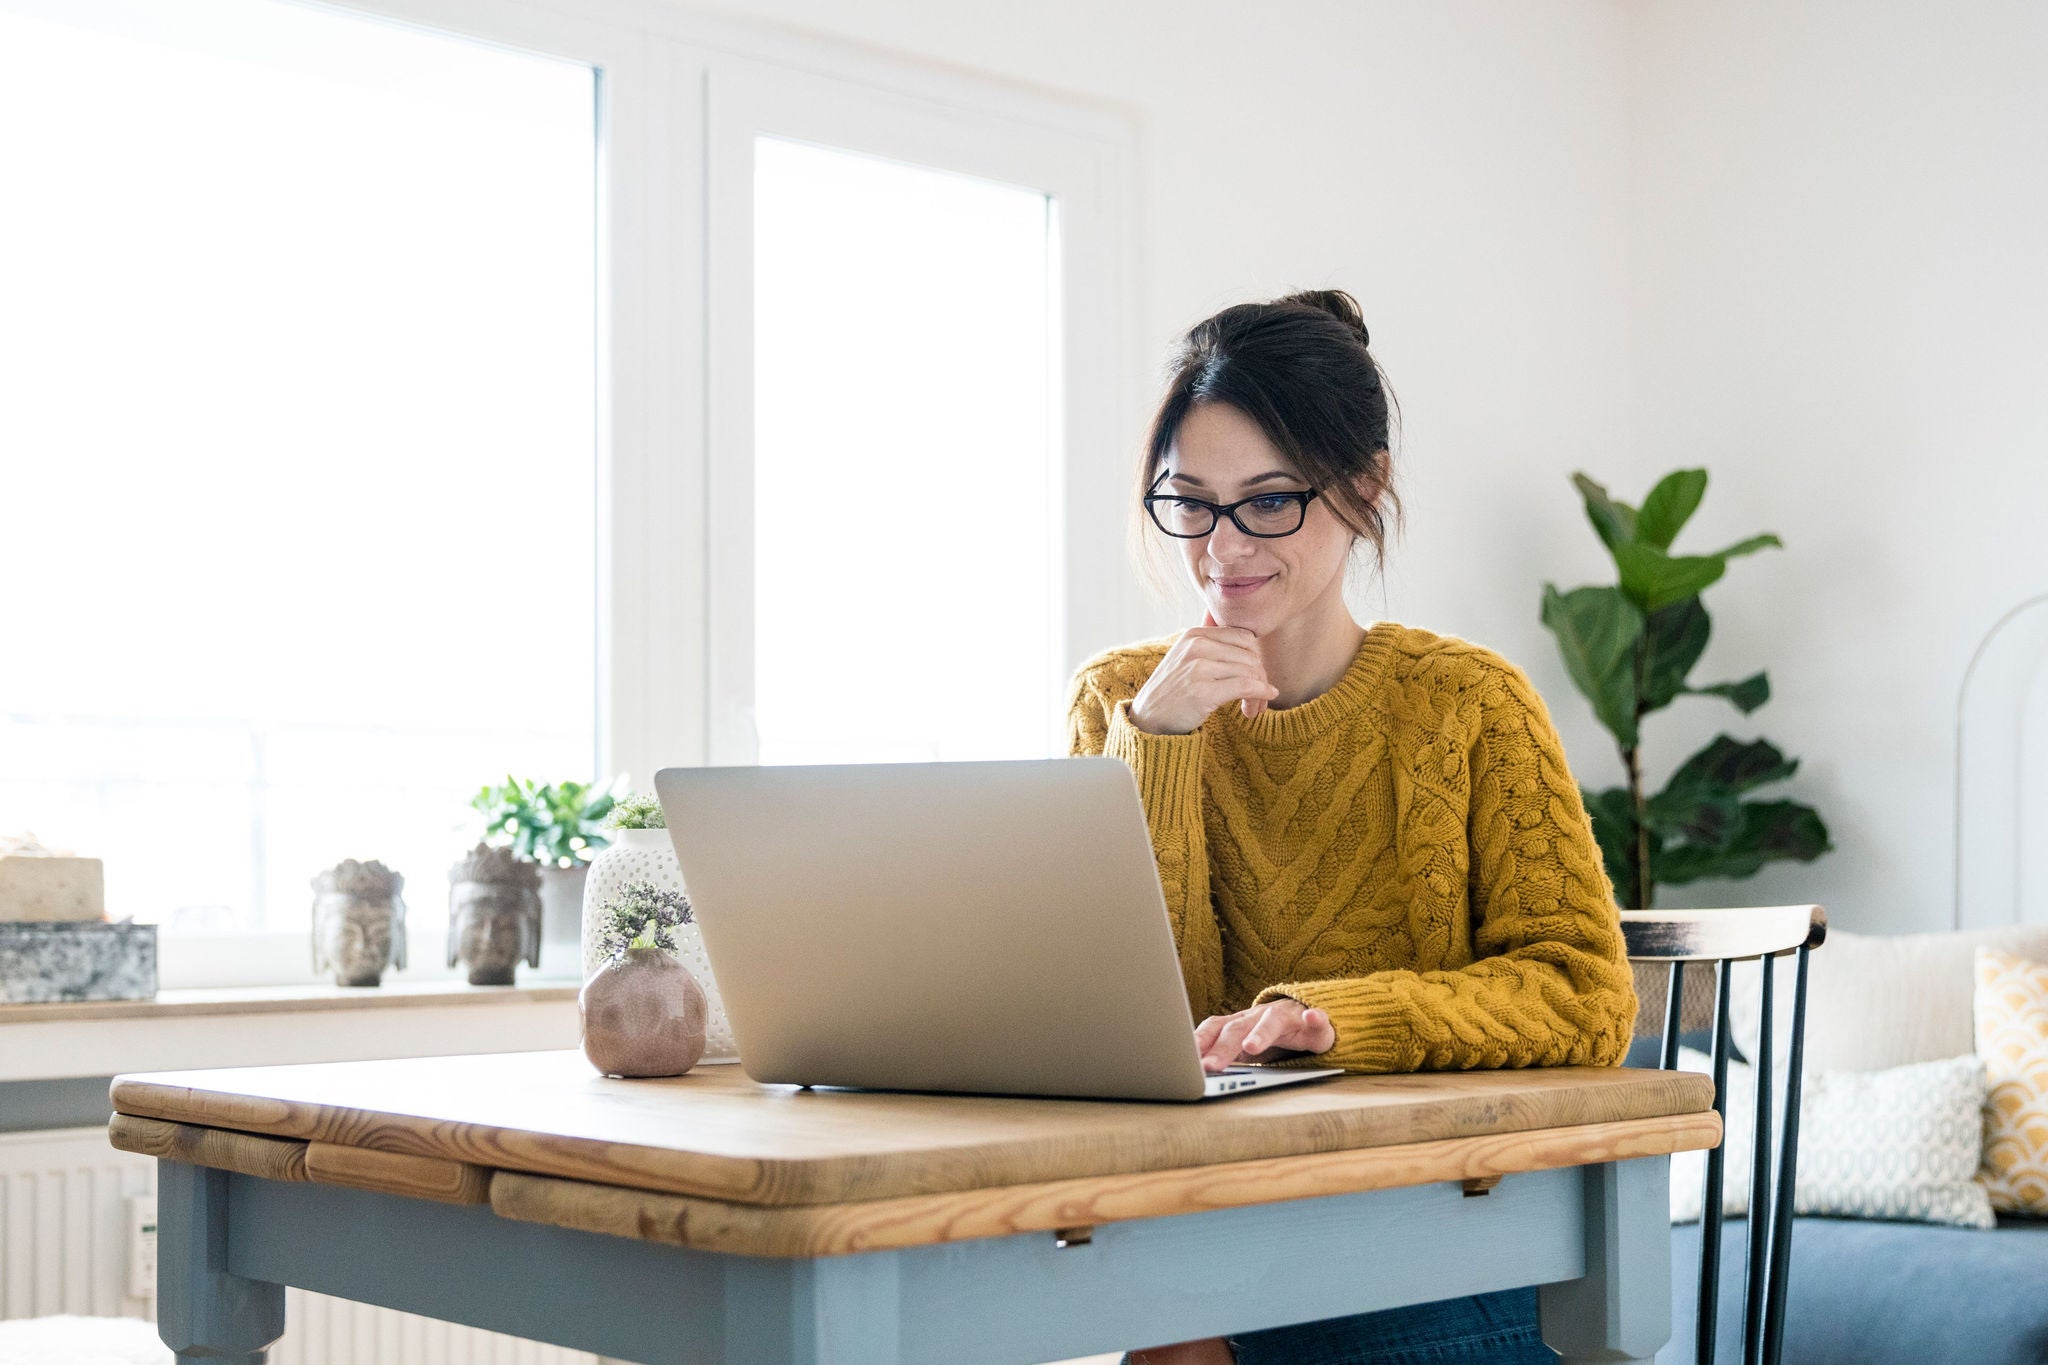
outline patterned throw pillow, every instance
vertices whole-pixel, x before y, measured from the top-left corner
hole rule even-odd
[[[1807,1078],[1802,1109],[1795,1208],[1800,1213],[1939,1223],[1979,1228],[1996,1226],[1986,1187],[1975,1179],[1981,1156],[1981,1116],[1987,1080],[1982,1058],[1970,1055],[1869,1073],[1829,1072]]]
[[[1798,1180],[1794,1206],[1797,1213],[1991,1227],[1996,1223],[1985,1187],[1976,1180],[1985,1079],[1983,1062],[1973,1055],[1868,1073],[1834,1072],[1808,1076],[1802,1101]],[[1745,1214],[1749,1195],[1754,1078],[1751,1068],[1731,1062],[1729,1069],[1723,1209],[1727,1217]],[[1671,1158],[1671,1214],[1673,1222],[1697,1220],[1702,1204],[1705,1153],[1684,1153]],[[1680,1057],[1683,1069],[1709,1071],[1709,1058],[1686,1048]],[[1782,1112],[1782,1082],[1772,1109]]]
[[[1983,948],[1977,950],[1974,1007],[1976,1047],[1987,1066],[1988,1092],[1983,1118],[1981,1175],[1996,1210],[2033,1215],[2048,1215],[2048,966],[2007,952]]]

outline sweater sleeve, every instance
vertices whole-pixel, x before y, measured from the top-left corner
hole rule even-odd
[[[1519,671],[1504,663],[1483,685],[1477,732],[1468,747],[1470,883],[1474,962],[1458,970],[1384,970],[1356,978],[1275,985],[1259,994],[1259,1003],[1286,995],[1328,1012],[1337,1034],[1336,1045],[1313,1061],[1365,1072],[1502,1068],[1538,1065],[1620,1065],[1629,1045],[1637,1005],[1615,902],[1579,791],[1543,703]]]
[[[1199,731],[1186,735],[1155,735],[1139,730],[1129,719],[1130,698],[1110,697],[1085,670],[1076,677],[1069,709],[1069,751],[1071,756],[1106,754],[1124,762],[1135,775],[1191,1007],[1197,1020],[1219,1011],[1224,989],[1220,928],[1211,902],[1201,783],[1203,740]]]

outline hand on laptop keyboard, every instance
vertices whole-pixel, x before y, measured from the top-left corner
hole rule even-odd
[[[1205,1072],[1216,1075],[1237,1062],[1264,1063],[1291,1056],[1328,1051],[1336,1042],[1335,1032],[1326,1013],[1287,997],[1232,1014],[1207,1018],[1196,1028],[1195,1035]]]

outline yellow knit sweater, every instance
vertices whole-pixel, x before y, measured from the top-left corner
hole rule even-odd
[[[1129,704],[1164,656],[1172,638],[1109,651],[1085,663],[1073,678],[1069,715],[1070,752],[1117,756],[1136,774],[1192,1006],[1198,1019],[1286,995],[1328,1012],[1338,1041],[1315,1061],[1363,1072],[1620,1063],[1637,1009],[1613,895],[1577,788],[1543,703],[1520,670],[1493,652],[1464,641],[1385,621],[1373,626],[1341,681],[1307,703],[1246,720],[1236,704],[1221,708],[1191,735],[1148,735],[1130,723]]]

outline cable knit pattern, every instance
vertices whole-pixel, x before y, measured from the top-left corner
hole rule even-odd
[[[1637,1009],[1613,895],[1577,787],[1543,703],[1520,670],[1493,652],[1464,641],[1385,621],[1374,626],[1341,681],[1311,701],[1246,720],[1237,706],[1222,707],[1189,736],[1148,735],[1130,723],[1129,705],[1173,642],[1170,638],[1109,651],[1086,662],[1074,677],[1069,704],[1070,752],[1117,756],[1135,771],[1193,1009],[1198,1018],[1285,996],[1328,1011],[1338,1042],[1309,1062],[1368,1072],[1620,1063]]]

